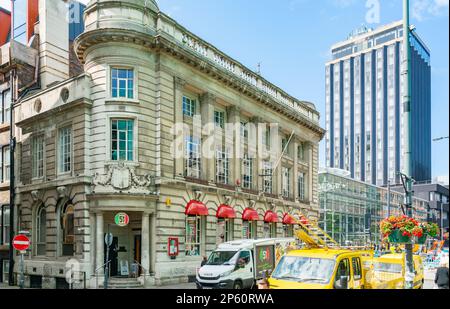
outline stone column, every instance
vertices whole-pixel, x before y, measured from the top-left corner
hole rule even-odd
[[[100,267],[105,264],[104,255],[104,219],[103,214],[104,213],[100,212],[96,214],[96,250],[96,270]],[[101,273],[100,270],[99,273]]]
[[[89,229],[90,233],[90,246],[89,244],[90,250],[89,248],[90,256],[89,254],[90,262],[90,271],[93,276],[96,268],[95,258],[96,260],[96,243],[97,245],[96,236],[96,215],[92,212],[90,215],[90,225]]]
[[[202,179],[209,181],[207,182],[215,183],[215,155],[216,151],[215,140],[213,140],[215,135],[214,114],[215,96],[210,93],[204,93],[201,97],[201,111],[202,127],[207,131],[203,131],[202,138],[202,148],[209,153],[208,154],[202,153]],[[209,141],[209,145],[203,148],[205,142]]]
[[[183,112],[183,91],[186,83],[182,78],[175,77],[175,91],[174,114],[174,125],[181,124],[177,126],[177,127],[184,123]],[[175,160],[175,164],[174,171],[175,178],[179,177],[180,178],[184,178],[184,162],[183,157],[185,152],[184,131],[183,133],[179,132],[175,132],[174,141],[182,137],[183,143],[182,150],[183,156],[178,156]],[[179,136],[179,134],[183,134],[183,136]],[[181,149],[177,150],[181,152]]]
[[[276,156],[276,160],[275,164],[278,163],[277,169],[275,172],[276,185],[274,194],[280,196],[282,196],[283,191],[282,190],[282,181],[283,177],[282,173],[283,169],[282,159],[280,160],[280,156],[281,156],[283,150],[282,148],[282,144],[281,131],[282,131],[280,126],[278,126],[278,131],[277,133],[279,138],[276,139],[275,144],[274,146],[273,144],[273,152],[277,154]]]
[[[307,188],[306,189],[308,194],[306,199],[310,201],[312,203],[314,203],[313,198],[313,191],[314,171],[314,164],[315,162],[313,149],[314,145],[312,143],[308,143],[307,145],[308,151],[307,149],[308,157],[308,161],[309,169],[308,178],[307,176],[308,181],[307,182],[305,178]]]
[[[262,138],[261,133],[259,129],[259,123],[262,123],[262,119],[258,117],[253,117],[249,122],[253,127],[253,131],[249,129],[249,137],[248,144],[249,150],[255,154],[253,173],[254,184],[253,188],[259,191],[265,189],[263,185],[265,178],[259,176],[263,174],[262,166],[263,168],[263,159],[261,159],[263,152],[261,148],[261,144]],[[269,160],[269,158],[266,159]]]
[[[150,216],[149,214],[144,212],[142,216],[142,245],[141,264],[146,275],[149,275],[150,265]]]
[[[243,181],[242,176],[241,166],[242,168],[242,161],[241,161],[244,157],[244,150],[241,146],[240,121],[240,108],[238,107],[234,106],[229,109],[229,122],[232,126],[233,130],[234,131],[226,132],[226,136],[227,142],[233,145],[232,150],[233,151],[232,155],[230,176],[230,184],[235,186],[237,179],[241,180],[241,186]],[[228,136],[229,133],[233,133],[233,136]]]
[[[150,269],[151,272],[154,273],[156,272],[156,250],[157,244],[156,246],[157,241],[156,239],[157,231],[156,227],[157,217],[156,213],[153,213],[151,216],[151,238],[150,236],[151,242],[151,247],[149,248],[153,249],[153,254],[150,255],[151,262]]]
[[[293,173],[293,191],[294,199],[297,200],[299,196],[298,183],[298,179],[299,175],[298,166],[299,162],[298,157],[298,148],[299,144],[297,140],[294,140],[293,143],[294,150],[293,151],[293,158],[294,162]]]

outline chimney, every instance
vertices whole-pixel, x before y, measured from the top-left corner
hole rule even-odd
[[[68,15],[68,4],[62,0],[39,0],[39,28],[40,46],[39,50],[40,62],[40,78],[42,90],[47,88],[50,84],[64,80],[69,78],[69,24],[67,19]]]

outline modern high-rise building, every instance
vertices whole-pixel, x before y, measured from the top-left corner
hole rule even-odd
[[[405,146],[405,127],[403,123],[404,70],[405,66],[403,47],[403,22],[399,21],[374,30],[364,27],[353,32],[346,41],[335,44],[332,48],[332,60],[326,64],[326,166],[350,171],[352,178],[376,185],[386,185],[389,180],[393,183],[400,183],[396,173],[403,170]],[[430,51],[416,33],[411,31],[411,64],[412,86],[411,90],[412,112],[412,176],[417,181],[431,180],[431,74]]]

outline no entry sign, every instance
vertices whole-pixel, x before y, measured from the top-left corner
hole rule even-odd
[[[16,250],[20,251],[24,251],[28,249],[30,245],[30,241],[28,237],[24,235],[18,235],[14,237],[13,242],[13,246]]]

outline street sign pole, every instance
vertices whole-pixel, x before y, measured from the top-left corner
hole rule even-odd
[[[19,280],[20,289],[24,289],[24,280],[25,282],[24,275],[24,257],[25,251],[21,251],[20,254],[20,282]]]
[[[113,236],[112,234],[108,232],[105,237],[105,243],[107,248],[106,251],[106,263],[105,268],[104,285],[104,289],[108,289],[109,270],[109,263],[110,265],[109,256],[109,251],[113,241]],[[109,231],[109,226],[108,229]]]

